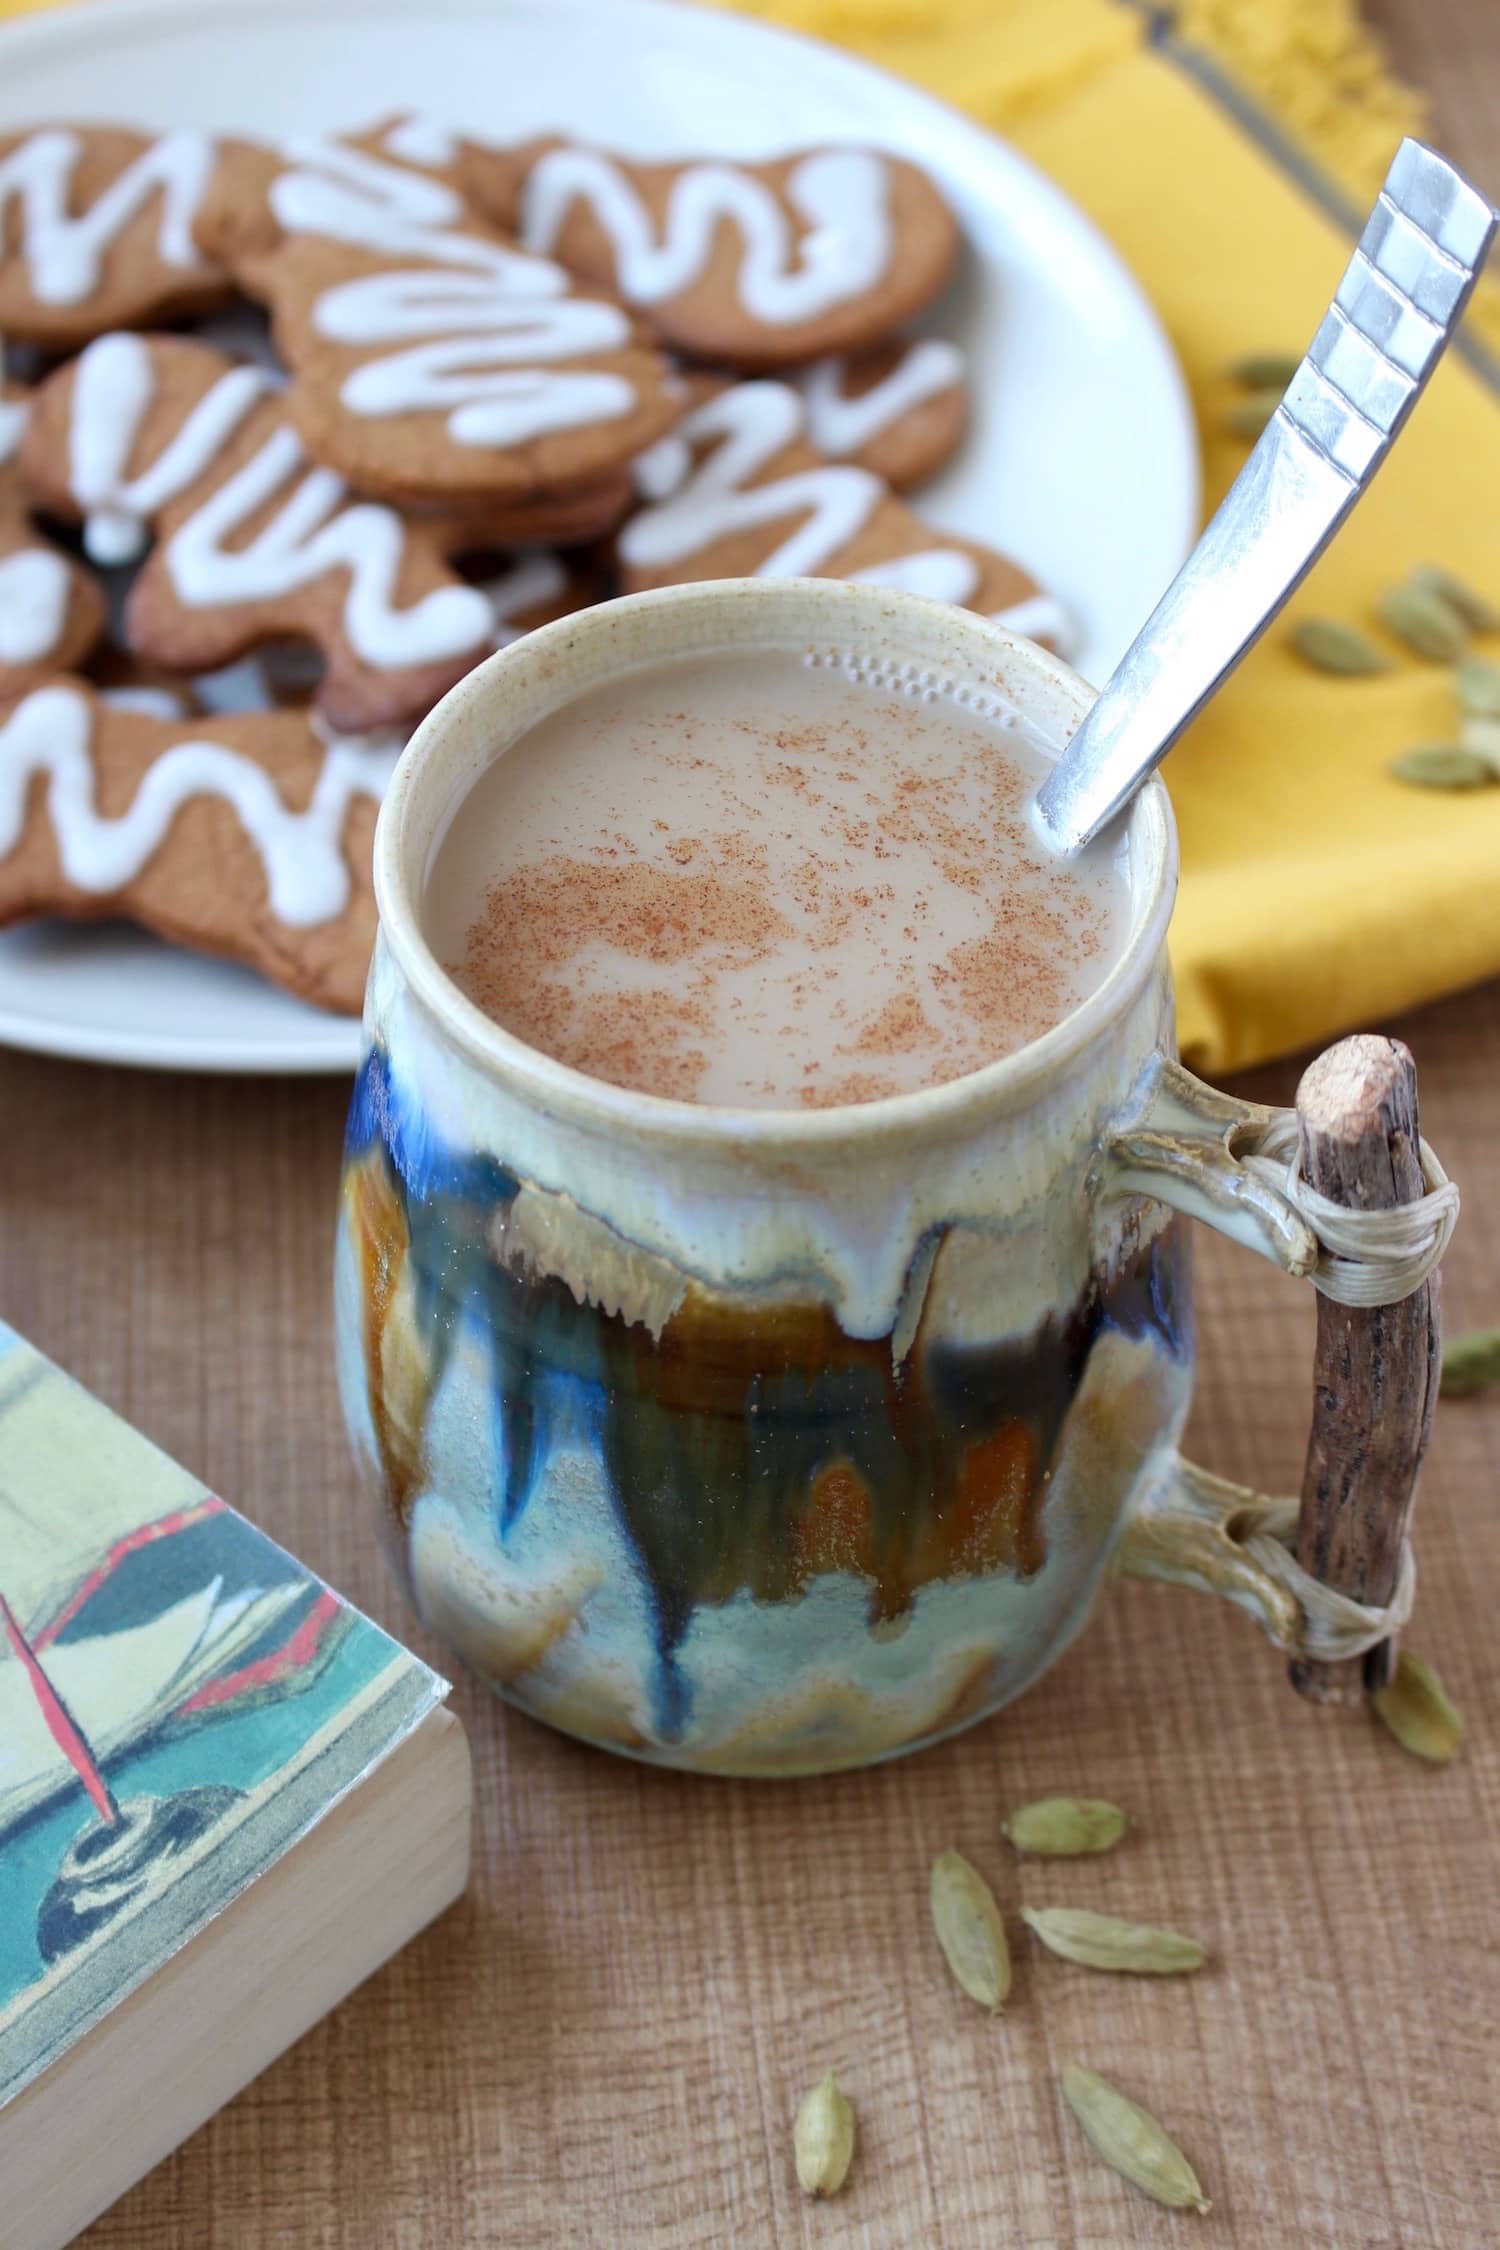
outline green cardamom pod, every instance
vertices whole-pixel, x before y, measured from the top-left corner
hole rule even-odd
[[[1158,1975],[1190,1973],[1202,1966],[1205,1951],[1196,1940],[1177,1932],[1128,1922],[1083,1909],[1061,1908],[1036,1909],[1022,1908],[1022,1919],[1050,1950],[1064,1959],[1093,1969],[1120,1973]]]
[[[1192,2209],[1204,2215],[1212,2208],[1188,2160],[1155,2119],[1094,2071],[1073,2063],[1065,2068],[1062,2081],[1064,2095],[1093,2147],[1112,2169],[1159,2203],[1174,2209]]]
[[[1292,631],[1291,641],[1298,654],[1314,668],[1328,673],[1353,677],[1387,672],[1392,668],[1383,653],[1356,628],[1332,620],[1314,617],[1301,620]]]
[[[1285,391],[1301,362],[1296,355],[1268,352],[1247,355],[1233,363],[1230,369],[1231,378],[1244,389],[1254,391],[1274,389],[1278,394]]]
[[[1398,1743],[1411,1754],[1435,1764],[1448,1764],[1459,1747],[1464,1727],[1461,1716],[1444,1691],[1435,1671],[1422,1659],[1403,1651],[1399,1656],[1392,1681],[1372,1695],[1374,1711]]]
[[[1440,1391],[1442,1397],[1473,1396],[1500,1385],[1500,1327],[1466,1333],[1449,1338],[1444,1345]]]
[[[1392,762],[1389,770],[1394,777],[1409,784],[1431,789],[1457,791],[1484,787],[1493,783],[1498,776],[1486,757],[1460,744],[1423,745],[1406,752]]]
[[[853,2108],[839,2087],[835,2073],[831,2070],[806,2094],[797,2111],[793,2133],[795,2163],[799,2184],[807,2194],[829,2197],[839,2192],[848,2173],[854,2151],[855,2123]]]
[[[1108,1801],[1057,1796],[1039,1800],[1020,1807],[1003,1824],[1003,1833],[1017,1850],[1027,1855],[1063,1857],[1102,1853],[1114,1847],[1124,1835],[1128,1823],[1125,1813]]]
[[[1495,779],[1500,779],[1500,717],[1465,716],[1460,728],[1459,741],[1460,747],[1486,761]]]
[[[1441,595],[1410,582],[1392,588],[1377,605],[1384,624],[1416,654],[1435,663],[1456,663],[1465,652],[1466,630],[1463,618]]]
[[[1466,715],[1500,719],[1500,666],[1488,660],[1468,655],[1458,666],[1456,680],[1459,702]]]
[[[1470,631],[1482,634],[1500,632],[1500,613],[1490,602],[1452,574],[1437,566],[1424,564],[1411,573],[1411,584],[1421,590],[1434,594],[1453,610]]]
[[[951,1848],[933,1862],[930,1883],[931,1914],[939,1942],[958,1984],[973,1999],[992,2010],[999,2010],[1008,1994],[1011,1981],[1011,1961],[1002,1919],[991,1889],[967,1859]]]
[[[1255,390],[1230,406],[1223,419],[1223,426],[1228,433],[1245,440],[1255,440],[1269,423],[1281,401],[1284,385]]]

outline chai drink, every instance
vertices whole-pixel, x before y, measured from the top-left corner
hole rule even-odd
[[[674,660],[629,671],[565,704],[505,751],[465,800],[436,852],[425,893],[431,943],[468,997],[516,1037],[594,1078],[679,1101],[786,1109],[866,1102],[960,1077],[1030,1041],[1067,1015],[1103,981],[1124,940],[1129,910],[1124,876],[1108,847],[1062,865],[1029,829],[1025,809],[1047,763],[1010,708],[976,688],[953,688],[913,663],[879,670],[802,649],[773,647]]]

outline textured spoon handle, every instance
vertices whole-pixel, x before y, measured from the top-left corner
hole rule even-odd
[[[1116,814],[1266,627],[1322,551],[1374,474],[1457,324],[1498,223],[1490,204],[1436,153],[1409,138],[1402,143],[1334,299],[1278,407],[1201,540],[1121,661],[1035,800],[1038,823],[1058,850],[1077,850]]]
[[[1492,207],[1444,160],[1416,141],[1403,141],[1334,298],[1278,410],[1298,435],[1341,471],[1357,490],[1373,470],[1402,424],[1454,328],[1497,225]]]

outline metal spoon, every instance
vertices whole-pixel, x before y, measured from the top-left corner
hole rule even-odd
[[[1403,140],[1331,306],[1275,412],[1200,541],[1126,653],[1035,798],[1034,817],[1053,847],[1071,853],[1089,841],[1123,806],[1262,633],[1313,564],[1373,477],[1458,323],[1497,225],[1497,212],[1451,165],[1422,143]]]

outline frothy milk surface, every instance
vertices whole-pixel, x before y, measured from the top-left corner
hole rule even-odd
[[[1019,1047],[1064,1017],[1103,980],[1126,935],[1129,899],[1115,853],[1097,847],[1066,865],[1046,854],[1024,812],[1046,762],[1009,713],[958,702],[913,665],[874,683],[815,653],[762,648],[684,659],[624,674],[553,713],[500,757],[464,801],[437,851],[426,888],[427,935],[460,986],[481,1009],[525,1042],[598,1079],[678,1100],[781,1108],[862,1102],[956,1078]]]

